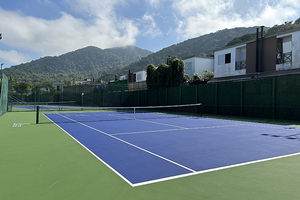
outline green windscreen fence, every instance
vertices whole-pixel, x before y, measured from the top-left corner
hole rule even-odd
[[[49,93],[40,91],[40,93],[29,93],[22,96],[17,96],[19,99],[25,99],[21,102],[48,102],[51,104],[54,102],[64,103],[73,102],[74,105],[88,107],[116,107],[149,106],[181,105],[201,103],[201,111],[205,114],[209,114],[228,115],[250,117],[295,120],[300,120],[300,75],[291,75],[293,76],[277,77],[255,80],[236,82],[225,82],[210,84],[204,84],[167,88],[132,91],[124,90],[119,87],[113,87],[117,89],[109,91],[107,85],[102,84],[88,85],[76,85],[63,87],[63,91],[58,92],[53,96]],[[7,90],[14,95],[8,95],[9,97],[17,95],[12,89],[7,89],[7,76],[4,76],[2,88],[3,92],[1,99],[1,113],[6,111],[7,107],[2,105],[7,103]],[[167,108],[170,111],[198,112],[194,106],[187,108]],[[14,107],[19,107],[14,103],[8,103]],[[20,109],[26,110],[23,105],[19,105]],[[116,86],[122,85],[120,80]],[[10,80],[8,86],[11,87]]]
[[[1,90],[0,105],[0,116],[1,116],[7,112],[8,98],[8,80],[7,76],[3,73],[2,78]]]
[[[277,77],[275,81],[274,92],[275,90],[274,101],[276,106],[275,111],[275,118],[281,119],[296,120],[300,120],[300,92],[299,94],[300,88],[300,77],[300,75],[296,76]]]

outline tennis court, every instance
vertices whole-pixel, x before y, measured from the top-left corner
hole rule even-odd
[[[140,116],[138,112],[135,121],[132,117],[132,113],[124,112],[113,113],[124,117],[120,120],[111,117],[96,121],[95,117],[101,113],[75,111],[71,113],[64,111],[49,111],[44,113],[57,122],[36,124],[34,112],[9,112],[2,116],[0,122],[0,147],[0,168],[2,173],[0,178],[1,194],[2,199],[100,199],[138,200],[143,199],[227,199],[251,199],[297,199],[299,195],[300,158],[298,144],[299,122],[260,119],[232,118],[224,116],[224,119],[212,118],[221,116],[204,115],[204,117],[162,116],[164,117]],[[82,147],[73,137],[87,147]],[[71,135],[66,134],[59,126]],[[107,114],[112,115],[112,111]]]
[[[300,154],[300,128],[295,127],[217,119],[153,113],[135,113],[134,120],[131,112],[73,112],[71,113],[48,113],[44,115],[52,121],[103,163],[133,187],[209,172],[266,161],[287,157]]]

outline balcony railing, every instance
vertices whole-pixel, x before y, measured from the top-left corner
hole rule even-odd
[[[277,64],[281,64],[288,63],[288,62],[292,63],[292,52],[286,52],[288,53],[283,53],[281,57],[281,54],[277,55]]]
[[[246,68],[246,60],[242,61],[236,61],[235,70],[247,69]]]

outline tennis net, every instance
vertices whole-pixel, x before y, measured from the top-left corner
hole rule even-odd
[[[165,118],[192,117],[198,116],[202,116],[202,107],[201,102],[197,104],[174,105],[162,106],[155,106],[133,107],[89,107],[67,106],[52,107],[46,106],[41,105],[37,106],[36,113],[36,124],[45,123],[58,123],[81,122],[106,121],[129,120],[150,119]]]
[[[71,101],[53,102],[24,102],[18,101],[20,102],[12,102],[12,111],[15,112],[25,112],[36,111],[37,107],[39,106],[43,107],[43,109],[55,110],[59,110],[64,107],[70,107],[74,105],[76,105],[76,101]]]

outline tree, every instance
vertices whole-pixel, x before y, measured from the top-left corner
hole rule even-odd
[[[22,101],[24,101],[25,97],[24,95],[28,92],[30,84],[26,83],[28,82],[24,82],[18,83],[18,82],[14,85],[14,89],[18,94],[19,92],[22,96]]]
[[[234,39],[228,42],[226,46],[229,46],[237,44],[242,43],[242,41],[240,37],[235,37]]]
[[[149,64],[147,67],[147,73],[146,82],[149,89],[153,89],[156,88],[156,83],[157,85],[156,79],[155,72],[157,68],[152,64]]]
[[[295,24],[299,25],[300,23],[300,18],[296,19],[298,20],[295,20],[294,24]]]
[[[155,75],[157,80],[157,84],[158,88],[165,88],[170,87],[170,79],[171,81],[170,73],[170,69],[169,65],[165,64],[161,64],[161,66],[160,64],[155,72]]]
[[[169,58],[168,59],[168,64],[160,64],[157,68],[152,64],[148,65],[147,70],[147,77],[146,81],[149,89],[165,88],[170,87],[176,87],[180,86],[181,83],[185,82],[188,78],[185,74],[185,65],[183,61],[182,60],[175,57],[171,57]]]
[[[97,78],[99,79],[96,79],[95,83],[103,83],[103,80],[101,78]]]
[[[183,83],[189,82],[191,79],[189,75],[188,74],[184,74],[184,76],[182,82]]]
[[[185,76],[185,65],[183,61],[182,60],[175,57],[171,57],[169,61],[169,63],[171,71],[171,81],[172,87],[176,87],[181,86],[179,85],[185,81],[184,74]]]
[[[40,89],[41,85],[39,83],[35,82],[33,82],[30,86],[31,90],[34,95],[34,100],[36,103],[37,99],[37,95],[40,94],[41,89],[40,91]]]
[[[207,70],[204,70],[205,74],[204,77],[204,81],[208,82],[209,81],[214,78],[214,72],[211,72]]]
[[[54,95],[58,92],[57,91],[53,86],[49,88],[50,93],[49,91],[50,95],[49,100],[51,103],[54,99]]]
[[[204,83],[204,80],[202,76],[196,73],[195,73],[190,81],[190,85],[195,85],[199,84]]]
[[[214,77],[214,72],[210,72],[206,70],[204,70],[205,74],[204,75],[200,75],[196,73],[194,75],[192,79],[191,79],[189,83],[191,84],[189,85],[205,84]]]
[[[46,81],[42,82],[40,86],[42,87],[40,88],[44,88],[48,91],[50,91],[50,88],[54,87],[52,85],[53,81],[47,80],[49,81]]]
[[[267,33],[266,32],[266,36],[274,35],[278,33],[287,31],[292,30],[296,28],[297,28],[297,24],[292,24],[292,21],[288,22],[284,22],[286,23],[280,25],[276,25],[269,29]]]

